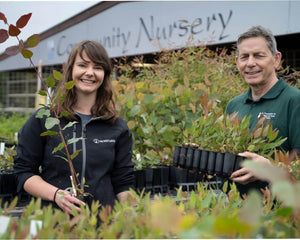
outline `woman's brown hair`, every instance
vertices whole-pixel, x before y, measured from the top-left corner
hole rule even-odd
[[[75,87],[69,90],[65,88],[65,83],[72,81],[72,73],[75,60],[78,53],[82,59],[83,58],[82,54],[84,50],[87,55],[94,63],[103,67],[104,71],[104,77],[103,82],[99,88],[97,92],[96,102],[92,108],[91,111],[93,117],[101,117],[106,120],[113,123],[118,117],[116,106],[114,100],[114,94],[111,80],[111,76],[112,68],[111,61],[105,49],[99,42],[86,40],[79,43],[73,48],[69,56],[68,61],[65,67],[64,72],[64,76],[55,94],[55,97],[63,96],[65,95],[64,101],[63,101],[57,105],[58,114],[66,111],[70,113],[66,118],[70,120],[76,120],[72,107],[73,107],[77,100],[76,90]]]

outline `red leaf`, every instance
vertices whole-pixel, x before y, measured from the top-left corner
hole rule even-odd
[[[8,32],[7,34],[7,30],[4,29],[0,29],[0,43],[2,43],[6,41],[9,37]]]
[[[12,36],[18,36],[19,35],[21,31],[15,26],[11,24],[10,23],[9,30],[9,35]]]
[[[16,23],[16,25],[18,28],[22,28],[26,26],[32,14],[33,13],[29,13],[29,14],[21,16]]]
[[[0,13],[0,20],[3,20],[5,24],[7,24],[7,20],[5,16],[1,11]]]
[[[33,54],[30,50],[26,49],[22,49],[21,52],[24,58],[29,59],[33,56]]]
[[[37,34],[35,34],[31,36],[27,39],[27,46],[30,48],[37,46],[39,42],[39,35]]]
[[[13,46],[6,48],[5,53],[5,54],[10,55],[10,56],[15,55],[19,53],[19,46]]]

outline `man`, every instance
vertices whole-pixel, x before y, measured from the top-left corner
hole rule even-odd
[[[277,51],[276,40],[270,31],[260,26],[251,27],[251,28],[239,36],[237,43],[237,51],[236,62],[238,70],[245,81],[249,84],[249,88],[247,92],[231,100],[226,107],[226,113],[231,114],[235,112],[242,118],[247,115],[251,115],[250,129],[255,126],[258,117],[262,115],[271,120],[274,129],[278,128],[280,137],[288,139],[281,146],[282,150],[289,152],[290,161],[294,159],[300,152],[300,90],[289,85],[282,79],[277,77],[276,70],[280,67],[281,53]],[[232,173],[231,178],[236,184],[241,194],[245,193],[252,188],[260,189],[266,187],[268,183],[259,181],[253,173],[244,168]],[[255,161],[264,162],[269,162],[269,160],[254,153],[245,152],[240,155]]]

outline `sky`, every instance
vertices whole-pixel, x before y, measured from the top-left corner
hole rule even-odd
[[[17,20],[23,15],[30,13],[33,13],[28,23],[21,31],[19,38],[25,41],[29,37],[34,34],[39,34],[43,32],[73,16],[98,3],[100,1],[87,1],[89,0],[75,1],[6,1],[0,0],[0,10],[6,17],[9,24],[15,25]],[[6,48],[18,44],[16,37],[11,37],[5,42],[0,44],[0,54],[4,52]],[[8,25],[7,27],[1,19],[0,24],[0,29],[8,29]]]

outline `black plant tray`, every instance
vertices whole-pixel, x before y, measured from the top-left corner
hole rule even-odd
[[[182,169],[198,171],[212,175],[218,176],[226,178],[229,178],[233,172],[241,168],[240,164],[245,158],[237,155],[233,153],[226,153],[210,151],[202,149],[195,148],[195,146],[181,145],[183,146],[175,146],[173,156],[173,166],[182,168]]]

